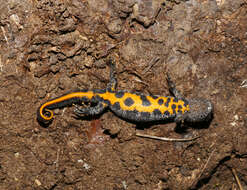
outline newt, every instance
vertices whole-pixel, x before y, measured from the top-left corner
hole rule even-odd
[[[213,105],[211,101],[202,98],[188,99],[184,98],[176,88],[168,74],[167,79],[170,93],[171,92],[172,96],[145,95],[141,93],[131,93],[127,91],[116,91],[117,81],[115,71],[115,64],[110,60],[110,80],[105,89],[83,90],[77,90],[77,91],[68,93],[50,100],[42,104],[37,111],[37,117],[38,121],[45,124],[50,123],[53,119],[54,115],[52,110],[58,108],[75,105],[82,105],[82,103],[89,103],[89,107],[82,107],[76,106],[74,112],[77,116],[94,115],[101,114],[104,110],[108,109],[121,118],[135,122],[147,122],[171,120],[177,123],[186,122],[203,122],[211,119],[213,112]]]

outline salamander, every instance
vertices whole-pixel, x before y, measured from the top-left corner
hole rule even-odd
[[[141,93],[131,93],[123,90],[118,91],[116,90],[117,82],[115,71],[115,64],[110,60],[110,80],[105,89],[84,90],[80,90],[68,93],[56,98],[50,100],[42,104],[37,111],[37,118],[39,122],[47,124],[51,122],[54,116],[52,109],[67,107],[65,106],[80,105],[75,107],[74,113],[78,116],[93,115],[101,114],[104,110],[108,109],[121,118],[135,122],[147,122],[167,120],[171,120],[178,123],[185,122],[201,122],[210,120],[213,112],[213,104],[208,100],[199,98],[191,99],[185,99],[176,88],[168,74],[167,79],[170,93],[171,92],[172,96],[145,95]],[[84,104],[89,102],[89,107],[80,107]]]

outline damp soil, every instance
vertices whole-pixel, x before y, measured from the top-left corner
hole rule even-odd
[[[69,1],[49,0],[1,1],[0,9],[0,189],[48,189],[52,190],[69,189],[139,190],[198,189],[239,189],[238,179],[243,189],[247,189],[247,36],[247,0],[176,0],[172,1],[154,0],[141,1],[137,0],[73,0]],[[147,125],[143,124],[136,125],[117,117],[109,111],[95,118],[76,118],[73,112],[75,106],[55,110],[55,118],[49,126],[41,126],[36,119],[37,108],[45,101],[76,89],[104,89],[109,81],[109,67],[106,62],[110,57],[115,59],[119,89],[148,94],[169,95],[166,77],[167,72],[186,98],[197,97],[211,100],[214,105],[214,119],[207,125],[184,126],[183,130],[176,130],[176,125],[172,123]],[[169,142],[137,137],[136,132],[146,134],[174,138],[188,138],[196,136],[201,137],[191,142]]]

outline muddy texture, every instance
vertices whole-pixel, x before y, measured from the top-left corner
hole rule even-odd
[[[247,189],[247,89],[243,82],[247,77],[247,0],[177,0],[173,1],[149,0],[142,1],[138,0],[74,0],[68,1],[50,0],[21,0],[1,1],[0,8],[0,158],[0,189],[66,189],[142,190],[193,189],[239,189],[235,178],[237,175],[243,188]],[[117,63],[118,89],[153,94],[169,95],[165,77],[168,71],[181,92],[187,97],[200,97],[210,99],[215,106],[214,117],[209,126],[200,126],[188,127],[182,132],[175,130],[175,123],[146,126],[138,126],[120,119],[109,111],[94,119],[79,119],[74,116],[72,108],[55,110],[56,117],[49,127],[41,127],[35,118],[38,106],[49,99],[75,89],[84,89],[105,88],[108,81],[109,71],[106,61],[109,57],[114,57]],[[174,143],[141,138],[135,136],[136,131],[152,135],[179,138],[200,135],[200,138],[192,142]]]

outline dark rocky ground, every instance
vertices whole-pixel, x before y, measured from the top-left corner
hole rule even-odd
[[[0,155],[0,189],[72,189],[138,190],[187,189],[205,189],[234,190],[239,188],[236,177],[240,180],[243,189],[247,189],[247,88],[241,83],[247,79],[247,0],[195,0],[185,1],[175,0],[171,1],[151,0],[73,0],[69,1],[55,0],[13,0],[5,1],[0,2]],[[109,69],[105,63],[110,56],[116,59],[119,84],[117,88],[149,94],[169,95],[165,77],[168,71],[181,92],[187,97],[197,96],[210,99],[215,105],[214,118],[208,127],[197,126],[193,128],[189,127],[184,133],[176,132],[174,123],[140,127],[120,119],[110,112],[103,114],[96,120],[82,120],[74,117],[73,107],[55,111],[56,117],[50,127],[44,128],[36,121],[36,112],[39,105],[49,99],[78,88],[105,88],[108,81]],[[136,131],[153,135],[177,138],[200,135],[201,137],[195,141],[183,143],[173,143],[135,137]],[[106,129],[103,134],[100,128]]]

